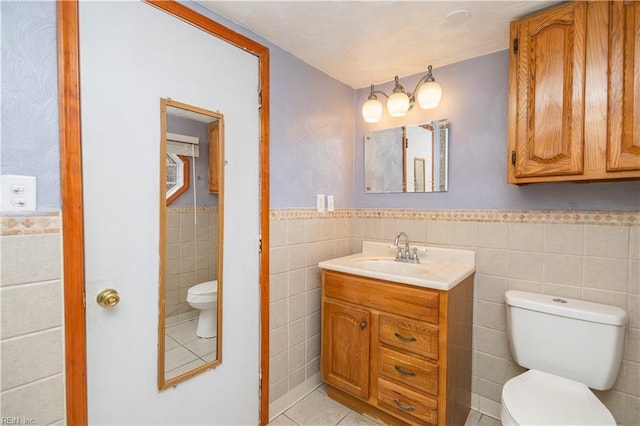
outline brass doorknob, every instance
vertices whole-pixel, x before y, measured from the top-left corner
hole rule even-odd
[[[98,295],[96,300],[99,306],[106,308],[114,307],[119,303],[120,297],[118,293],[115,289],[103,289]]]

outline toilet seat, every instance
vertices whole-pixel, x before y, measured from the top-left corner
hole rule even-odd
[[[212,300],[216,299],[217,293],[217,279],[212,281],[204,282],[193,286],[188,289],[187,296],[187,300],[195,302],[201,301]]]
[[[503,420],[505,416],[515,424],[526,425],[616,425],[614,417],[585,384],[536,370],[530,370],[509,380],[503,387],[502,398]]]

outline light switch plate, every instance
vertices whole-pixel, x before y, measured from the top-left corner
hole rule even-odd
[[[327,195],[327,211],[330,212],[334,211],[334,195]]]
[[[325,208],[325,201],[324,194],[317,194],[317,200],[316,204],[317,208],[317,212],[321,213],[324,212]]]
[[[0,178],[0,211],[8,213],[13,212],[22,212],[35,211],[37,198],[36,187],[36,176],[2,175]]]

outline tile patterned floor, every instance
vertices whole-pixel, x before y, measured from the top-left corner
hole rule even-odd
[[[216,356],[216,338],[199,338],[196,334],[197,322],[197,318],[167,327],[165,331],[165,378],[171,378],[177,376],[206,363],[215,360]]]
[[[270,422],[269,425],[275,425],[294,426],[296,425],[307,426],[363,425],[370,426],[377,426],[378,424],[333,400],[327,396],[324,386],[320,386],[300,401]],[[471,411],[464,426],[499,426],[502,424],[498,420],[475,411]]]

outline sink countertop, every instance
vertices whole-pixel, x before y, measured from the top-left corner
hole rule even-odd
[[[463,280],[475,272],[475,251],[425,246],[410,246],[417,248],[420,263],[414,264],[394,261],[398,248],[386,243],[364,241],[362,252],[351,255],[320,262],[319,267],[324,269],[417,286],[445,291],[450,290]]]

